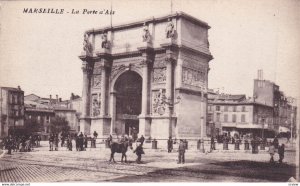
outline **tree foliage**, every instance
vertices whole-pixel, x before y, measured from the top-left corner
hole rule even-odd
[[[67,134],[69,132],[70,128],[69,124],[68,123],[68,122],[65,117],[55,116],[51,121],[50,125],[50,129],[51,133],[58,133],[63,132],[61,133]]]
[[[31,135],[33,133],[41,131],[43,127],[42,124],[39,123],[37,119],[38,118],[29,118],[31,119],[26,119],[24,124],[24,128],[25,132],[27,135]]]

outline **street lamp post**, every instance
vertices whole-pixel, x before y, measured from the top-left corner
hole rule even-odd
[[[166,98],[164,95],[163,99],[163,103],[167,104],[169,109],[169,136],[172,137],[172,118],[174,106],[179,103],[181,99],[179,95],[177,98],[177,100],[175,103],[171,98],[171,97]]]
[[[264,138],[264,127],[265,119],[266,118],[262,117],[262,141]]]

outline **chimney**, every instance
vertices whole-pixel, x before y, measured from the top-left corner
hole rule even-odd
[[[58,102],[58,95],[56,95],[56,102]]]
[[[18,84],[18,90],[21,90],[20,86]]]
[[[62,98],[59,98],[59,102],[62,102]]]
[[[50,93],[50,97],[49,95],[50,99],[49,103],[51,106],[52,102],[52,95]]]
[[[71,93],[71,97],[70,100],[73,100],[74,98],[74,93]]]

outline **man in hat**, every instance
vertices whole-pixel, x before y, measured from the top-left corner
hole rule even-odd
[[[186,148],[183,140],[181,139],[179,144],[178,153],[178,164],[182,163],[183,165],[185,162],[185,150]]]
[[[167,142],[168,148],[168,153],[170,153],[172,151],[173,147],[173,141],[171,136],[170,136]]]

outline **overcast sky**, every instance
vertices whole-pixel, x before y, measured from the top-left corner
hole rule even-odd
[[[210,49],[214,59],[210,62],[209,83],[209,88],[219,88],[226,93],[252,95],[253,79],[257,77],[257,69],[264,69],[264,78],[276,82],[286,94],[295,97],[299,96],[300,48],[300,37],[299,33],[300,27],[300,1],[294,0],[279,1],[275,0],[201,0],[182,1],[173,0],[173,11],[182,11],[208,23],[211,27],[209,34]],[[60,15],[50,14],[23,14],[23,8],[58,8],[67,11],[74,9],[81,10],[85,8],[91,10],[110,9],[111,1],[65,1],[61,2],[51,1],[42,2],[36,1],[14,1],[10,2],[0,1],[1,5],[0,19],[1,23],[0,38],[0,86],[10,86],[15,87],[20,85],[26,94],[33,93],[45,97],[57,94],[64,99],[69,99],[71,92],[81,95],[82,91],[82,77],[81,62],[78,56],[82,52],[83,35],[84,31],[91,28],[99,28],[110,24],[110,16],[104,15],[81,15],[64,14]],[[166,14],[170,13],[170,0],[164,1],[115,1],[113,3],[113,9],[116,13],[113,17],[113,25]]]

